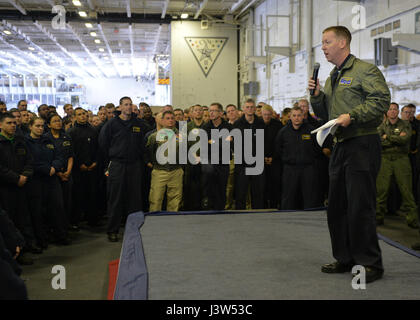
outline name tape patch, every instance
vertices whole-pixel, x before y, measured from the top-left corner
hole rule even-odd
[[[303,134],[302,136],[302,140],[310,140],[311,139],[311,135],[307,134]]]
[[[352,78],[348,77],[344,77],[340,79],[340,83],[338,84],[345,86],[350,86],[352,82]]]

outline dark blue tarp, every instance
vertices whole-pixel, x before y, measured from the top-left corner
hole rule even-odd
[[[121,253],[116,286],[114,294],[114,300],[146,300],[148,296],[148,276],[142,241],[140,232],[140,228],[144,222],[144,216],[143,212],[137,212],[129,215],[126,223],[124,236]]]
[[[140,231],[140,227],[144,224],[145,215],[157,216],[170,215],[200,215],[223,214],[260,214],[277,212],[282,213],[282,211],[274,210],[268,210],[266,211],[199,211],[177,212],[153,212],[147,213],[139,212],[131,214],[128,217],[125,229],[116,287],[114,295],[114,300],[146,300],[148,297],[148,274]],[[378,235],[379,239],[413,256],[420,257],[418,253],[379,234]],[[305,210],[306,211],[313,211],[321,209]],[[291,211],[283,211],[285,213]]]

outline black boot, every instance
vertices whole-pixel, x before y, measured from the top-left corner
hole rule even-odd
[[[352,270],[353,264],[344,264],[337,262],[333,262],[335,263],[327,264],[323,265],[321,269],[322,272],[325,273],[344,273],[349,272]]]

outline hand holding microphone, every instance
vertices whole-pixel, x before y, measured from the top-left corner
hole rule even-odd
[[[320,66],[320,64],[319,63],[315,63],[314,68],[313,75],[311,79],[309,80],[308,84],[308,88],[310,92],[310,95],[315,97],[319,95],[320,91],[319,79],[318,78],[318,73]]]

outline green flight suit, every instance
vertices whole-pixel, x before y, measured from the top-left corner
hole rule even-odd
[[[148,150],[150,158],[153,164],[153,169],[151,175],[151,185],[149,197],[150,206],[149,211],[161,211],[164,197],[166,190],[167,198],[167,211],[174,212],[179,211],[183,192],[183,172],[182,165],[178,164],[179,154],[179,144],[181,139],[183,139],[176,128],[171,129],[163,129],[150,135],[146,146]],[[157,156],[159,147],[168,142],[168,139],[176,139],[176,163],[172,164],[171,163],[161,164],[158,161]],[[166,150],[163,155],[168,158],[168,150]],[[158,141],[157,137],[159,133],[161,141]]]
[[[405,216],[408,224],[417,224],[417,209],[412,191],[412,184],[411,169],[408,155],[412,131],[409,122],[399,119],[392,125],[388,119],[379,126],[378,131],[381,137],[382,151],[382,158],[381,167],[377,179],[377,208],[376,213],[377,219],[383,219],[387,209],[387,201],[392,175],[394,176],[402,197],[402,203],[398,212]],[[384,134],[386,137],[384,140]]]

